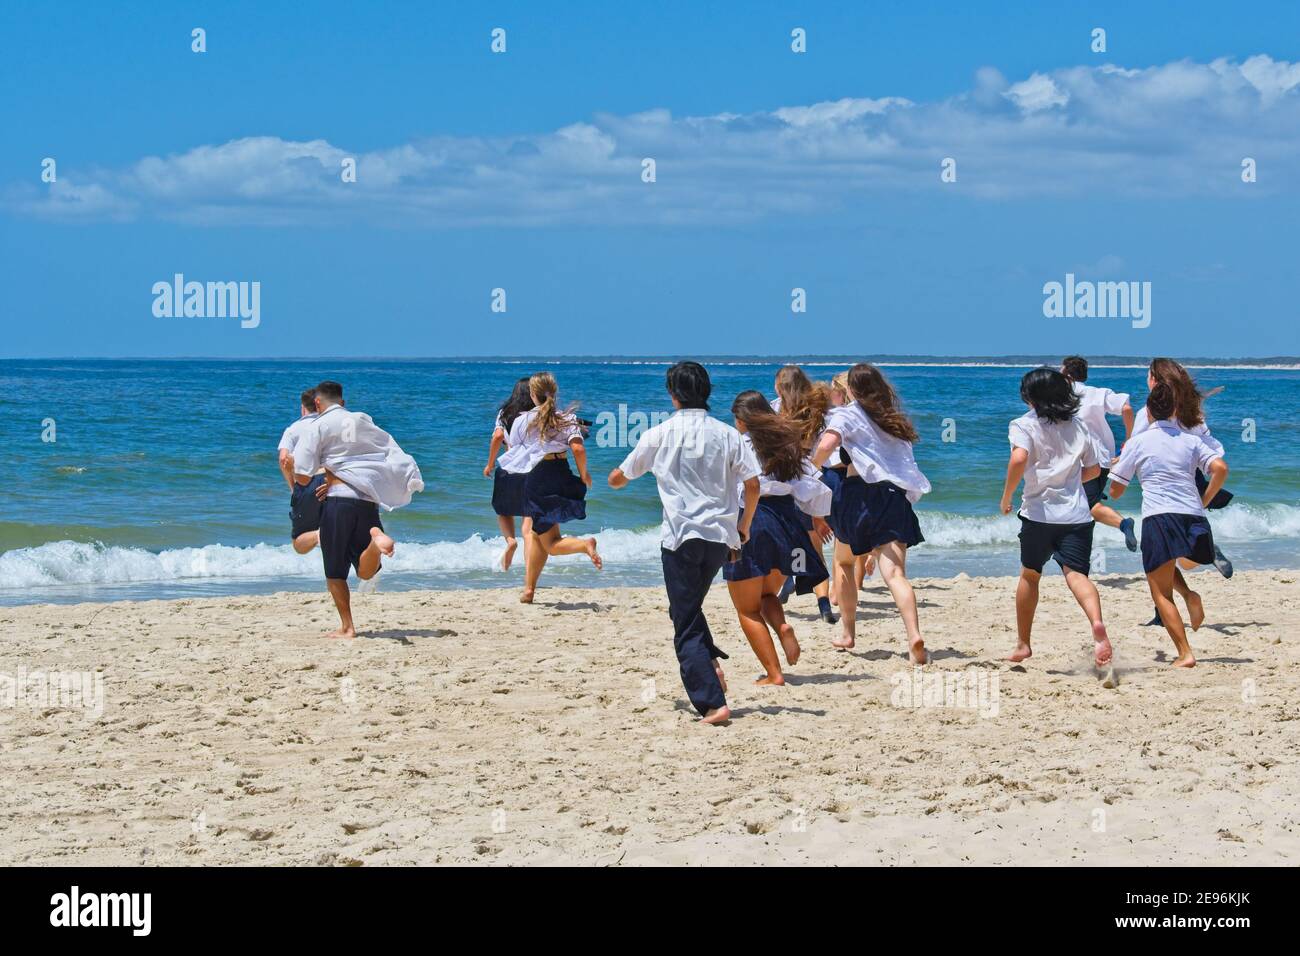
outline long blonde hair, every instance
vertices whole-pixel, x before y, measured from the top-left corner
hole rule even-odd
[[[549,372],[544,371],[532,375],[528,385],[530,394],[535,402],[536,415],[529,427],[535,427],[543,441],[549,440],[575,423],[573,412],[577,406],[573,405],[562,411],[557,407],[556,400],[558,386],[555,377]]]
[[[805,453],[809,450],[817,436],[824,428],[825,417],[830,405],[829,391],[823,384],[812,382],[800,367],[786,364],[778,373],[775,382],[776,391],[781,400],[780,414],[798,428]]]
[[[834,376],[827,387],[833,404],[834,404],[834,398],[837,393],[841,399],[840,404],[845,405],[853,401],[853,397],[850,391],[848,383],[849,372],[846,370]]]

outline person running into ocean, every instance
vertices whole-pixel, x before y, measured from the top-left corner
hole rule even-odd
[[[302,436],[317,418],[315,388],[302,391],[300,398],[300,417],[285,429],[278,445],[279,468],[291,491],[290,507],[291,539],[295,551],[300,554],[308,554],[319,543],[320,510],[321,504],[316,495],[317,489],[326,481],[323,471],[311,477],[307,484],[299,484],[294,478],[294,452]]]
[[[335,381],[323,381],[316,388],[317,419],[308,427],[295,448],[294,466],[297,483],[307,485],[322,468],[328,473],[326,481],[316,492],[321,501],[320,543],[326,583],[340,617],[340,628],[326,636],[354,639],[356,632],[350,606],[349,567],[355,569],[360,580],[371,580],[382,567],[382,557],[394,555],[394,540],[386,534],[379,517],[380,506],[389,511],[409,503],[413,494],[425,487],[416,462],[366,414],[348,410],[343,407],[343,387]]]
[[[732,716],[726,702],[726,682],[720,660],[728,657],[716,645],[702,607],[713,581],[731,553],[747,541],[760,496],[760,465],[736,429],[708,415],[711,384],[706,370],[698,362],[676,362],[667,372],[666,386],[676,412],[665,421],[646,430],[621,465],[609,473],[609,487],[620,489],[647,472],[654,474],[663,508],[661,559],[681,678],[688,697],[705,724],[722,724]]]
[[[743,632],[766,673],[754,682],[765,687],[785,683],[769,627],[778,637],[788,665],[794,666],[800,658],[800,647],[793,627],[787,621],[780,597],[785,580],[796,581],[796,593],[810,593],[829,579],[819,543],[831,533],[823,518],[830,512],[832,492],[820,479],[820,471],[807,457],[800,428],[774,411],[759,391],[746,391],[737,396],[732,407],[737,429],[761,465],[760,497],[751,517],[749,536],[736,557],[723,566],[723,574]],[[807,516],[807,527],[817,535],[811,539],[800,516]]]
[[[1116,393],[1110,389],[1087,384],[1089,366],[1087,360],[1080,356],[1068,356],[1062,362],[1061,371],[1071,383],[1073,390],[1080,400],[1079,419],[1096,445],[1100,472],[1097,476],[1085,482],[1084,487],[1092,517],[1098,522],[1122,531],[1128,551],[1136,551],[1138,547],[1134,519],[1120,516],[1116,510],[1103,503],[1106,498],[1104,488],[1107,475],[1116,455],[1115,439],[1106,416],[1120,416],[1124,424],[1126,441],[1133,431],[1135,418],[1128,393]]]
[[[551,372],[540,372],[529,378],[529,392],[535,407],[519,414],[510,428],[507,451],[499,459],[499,466],[510,474],[523,476],[522,515],[531,522],[531,534],[526,536],[525,582],[520,598],[521,603],[532,603],[540,575],[550,555],[586,554],[598,571],[604,566],[594,537],[580,538],[561,535],[560,524],[586,518],[585,497],[593,482],[588,469],[581,423],[570,408],[561,412],[557,404],[558,385]],[[572,451],[578,474],[569,467],[568,455]]]
[[[1001,514],[1011,514],[1013,493],[1023,478],[1024,486],[1019,512],[1021,573],[1016,590],[1017,645],[1007,660],[1018,663],[1032,656],[1031,635],[1039,597],[1039,586],[1043,567],[1050,557],[1060,566],[1067,585],[1090,623],[1096,665],[1101,668],[1111,660],[1112,650],[1102,618],[1100,599],[1095,585],[1089,578],[1094,522],[1083,486],[1100,473],[1098,445],[1079,415],[1081,399],[1064,373],[1044,366],[1024,374],[1019,392],[1029,411],[1009,424],[1010,455],[1000,506]]]
[[[1205,510],[1222,487],[1229,470],[1220,450],[1203,436],[1186,429],[1186,422],[1180,418],[1179,396],[1168,382],[1156,381],[1145,403],[1151,425],[1129,439],[1111,472],[1110,497],[1118,499],[1135,476],[1142,486],[1142,524],[1141,543],[1143,566],[1157,611],[1178,653],[1173,666],[1191,668],[1196,662],[1180,615],[1172,597],[1182,576],[1178,565],[1189,568],[1215,561],[1215,545]],[[1193,631],[1198,630],[1205,617],[1203,602],[1197,593],[1188,589],[1184,594]],[[1203,492],[1199,491],[1195,476],[1198,472],[1210,475]]]
[[[515,518],[524,516],[524,489],[526,475],[509,473],[498,465],[494,468],[498,454],[507,441],[513,423],[521,414],[535,407],[529,388],[530,376],[518,378],[508,399],[500,408],[496,417],[490,442],[487,462],[483,470],[484,477],[493,477],[492,506],[506,545],[500,560],[500,566],[503,571],[509,570],[517,547]],[[531,519],[523,518],[525,542],[531,533]],[[528,550],[525,546],[525,563]]]

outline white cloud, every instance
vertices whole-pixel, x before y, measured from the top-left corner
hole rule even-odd
[[[1265,195],[1295,188],[1279,170],[1300,164],[1300,65],[1258,55],[1239,63],[1221,59],[1205,64],[1185,60],[1140,70],[1106,66],[1063,68],[1010,83],[991,66],[977,70],[970,91],[941,101],[915,102],[900,97],[848,98],[745,114],[675,117],[665,108],[629,115],[600,114],[547,133],[492,138],[440,136],[359,154],[323,140],[296,142],[261,135],[140,160],[123,169],[90,169],[61,164],[59,182],[49,187],[23,183],[3,190],[4,205],[13,214],[70,220],[150,218],[206,224],[386,223],[429,226],[739,222],[772,215],[818,215],[884,192],[949,190],[974,198],[1105,197]],[[1247,155],[1259,162],[1259,182],[1246,186],[1239,181],[1240,159]],[[949,155],[958,162],[958,182],[941,184],[938,163]],[[656,159],[658,182],[641,182],[642,158]],[[341,182],[341,162],[356,158],[358,182]]]

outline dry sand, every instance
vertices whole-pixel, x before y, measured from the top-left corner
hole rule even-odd
[[[918,582],[922,620],[935,660],[926,673],[959,676],[990,693],[979,707],[898,706],[899,681],[911,682],[895,610],[878,582],[863,594],[857,650],[835,654],[808,598],[793,598],[790,609],[806,652],[784,689],[749,686],[759,669],[741,635],[723,585],[714,587],[707,609],[720,645],[730,653],[732,724],[716,729],[697,724],[678,680],[663,592],[657,589],[539,590],[537,605],[521,607],[514,590],[377,593],[355,598],[361,638],[349,643],[319,638],[336,621],[326,593],[0,609],[0,673],[102,671],[103,715],[21,699],[0,709],[0,863],[55,864],[802,863],[1294,864],[1300,861],[1298,573],[1255,571],[1224,582],[1213,572],[1194,575],[1210,617],[1192,641],[1202,663],[1189,673],[1171,669],[1172,646],[1162,629],[1136,627],[1152,613],[1144,581],[1131,577],[1099,577],[1121,682],[1105,690],[1090,667],[1086,623],[1056,574],[1044,580],[1034,658],[1019,667],[998,660],[1013,646],[1013,580],[964,578]]]

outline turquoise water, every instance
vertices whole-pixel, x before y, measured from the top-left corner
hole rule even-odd
[[[287,490],[277,470],[275,447],[282,429],[295,418],[298,392],[325,377],[344,382],[348,406],[369,413],[419,461],[428,488],[410,506],[384,518],[400,547],[381,578],[383,588],[516,586],[521,573],[492,570],[501,543],[490,506],[491,482],[481,476],[494,414],[517,377],[546,366],[557,375],[562,403],[579,402],[581,416],[600,422],[620,412],[668,412],[663,361],[483,362],[415,361],[12,361],[0,361],[0,434],[6,454],[6,502],[0,517],[0,603],[183,596],[320,588],[320,555],[296,556],[288,546]],[[995,513],[1006,461],[1006,422],[1023,412],[1017,383],[1026,368],[960,364],[945,366],[885,366],[922,432],[915,456],[935,489],[918,506],[926,541],[909,559],[914,575],[1009,574],[1017,570],[1016,520]],[[1237,501],[1213,519],[1216,538],[1241,568],[1300,566],[1300,371],[1290,368],[1213,367],[1193,370],[1203,388],[1226,387],[1206,404],[1211,427],[1227,449]],[[565,529],[598,534],[607,569],[598,576],[582,558],[554,561],[543,584],[657,585],[659,504],[652,479],[642,479],[620,493],[605,487],[602,477],[622,460],[628,448],[600,444],[594,431],[588,448],[596,485],[588,500],[588,521]],[[736,392],[755,387],[770,395],[779,361],[706,362],[714,381],[713,413],[725,419]],[[1094,369],[1089,382],[1131,392],[1137,405],[1145,398],[1145,368],[1137,365]],[[1116,532],[1098,527],[1108,572],[1139,570]],[[850,362],[809,363],[809,374],[826,380]],[[955,420],[956,441],[943,442],[944,419]],[[1242,420],[1254,420],[1255,441],[1244,441]],[[1137,514],[1137,496],[1123,499],[1123,511]]]

